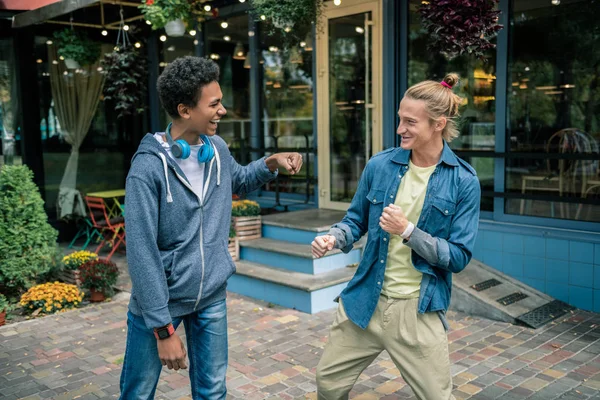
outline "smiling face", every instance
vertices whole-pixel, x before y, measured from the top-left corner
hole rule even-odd
[[[217,131],[218,123],[227,112],[222,103],[223,94],[217,81],[213,81],[202,87],[200,97],[194,108],[191,108],[179,103],[178,109],[180,117],[186,121],[189,129],[199,134],[211,136],[215,135]]]
[[[416,100],[406,97],[401,101],[398,114],[400,118],[400,123],[397,130],[397,134],[402,138],[400,146],[406,150],[424,151],[429,147],[438,146],[442,138],[442,131],[446,121],[431,121],[426,108],[426,103],[421,100]]]

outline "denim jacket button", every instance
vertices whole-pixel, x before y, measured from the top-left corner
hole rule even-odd
[[[377,285],[381,285],[381,281],[380,283],[378,280]]]
[[[448,210],[445,210],[445,214],[448,214]]]
[[[387,238],[383,237],[385,238],[383,238],[384,242],[387,241]]]
[[[374,203],[376,203],[376,199],[374,197],[373,202]]]
[[[384,263],[384,262],[383,258],[381,261],[380,259],[380,263]]]

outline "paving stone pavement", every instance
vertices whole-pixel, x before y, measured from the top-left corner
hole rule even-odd
[[[454,394],[457,399],[600,399],[600,314],[579,311],[537,330],[476,318],[453,312],[449,312],[450,326],[449,339],[454,380]],[[119,392],[119,378],[125,345],[127,299],[122,292],[119,300],[6,326],[0,328],[0,399],[83,399],[116,398]],[[269,308],[268,304],[230,293],[228,301],[229,337],[229,365],[227,381],[229,399],[316,399],[315,369],[327,339],[328,330],[333,320],[334,310],[311,315],[279,307]],[[387,354],[383,353],[359,378],[350,396],[354,399],[410,399],[414,396]],[[158,384],[157,399],[191,399],[187,372],[170,372],[165,369]]]

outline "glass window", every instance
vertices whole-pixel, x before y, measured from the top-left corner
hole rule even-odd
[[[506,201],[506,212],[513,214],[600,222],[600,207],[598,203],[600,192],[599,158],[600,124],[600,30],[596,17],[600,12],[600,2],[588,0],[577,0],[552,3],[514,0],[510,29],[510,41],[508,103],[509,127],[507,149],[511,153],[506,162],[506,189],[515,196]]]
[[[220,85],[223,95],[223,103],[227,110],[227,114],[219,124],[219,134],[229,145],[238,161],[242,161],[238,150],[242,141],[250,136],[250,91],[249,56],[248,15],[242,15],[219,20],[208,21],[205,25],[206,55],[220,65]]]
[[[12,39],[2,39],[0,42],[0,144],[0,166],[4,164],[21,164],[20,149],[19,143],[20,139],[19,133],[18,106],[15,67],[14,63]]]
[[[428,34],[421,26],[421,17],[418,10],[422,2],[418,0],[410,0],[409,29],[409,44],[408,85],[410,86],[425,80],[441,81],[447,73],[454,72],[458,74],[460,78],[459,86],[453,90],[465,100],[461,110],[461,127],[460,136],[451,142],[450,146],[459,156],[467,161],[476,169],[482,187],[482,191],[493,192],[494,186],[494,162],[492,158],[485,157],[485,153],[476,157],[470,156],[472,151],[485,152],[491,152],[495,150],[495,123],[496,57],[496,50],[488,50],[484,60],[463,56],[448,61],[443,55],[428,50]],[[481,209],[487,211],[493,211],[493,200],[491,196],[482,196]],[[469,156],[461,154],[461,151],[469,151]]]
[[[84,195],[91,192],[124,188],[129,159],[124,153],[127,141],[126,133],[119,127],[113,107],[106,104],[101,97],[89,129],[79,149],[77,176],[77,183],[76,188]],[[66,142],[56,110],[56,102],[52,95],[48,52],[47,37],[37,36],[35,43],[35,51],[40,99],[40,131],[42,138],[45,184],[45,206],[49,214],[54,214],[60,185],[71,151],[71,145]],[[104,44],[102,48],[102,54],[110,52],[113,45]]]
[[[260,42],[260,64],[263,72],[262,87],[263,102],[262,119],[264,142],[266,147],[277,147],[279,151],[296,151],[300,149],[313,148],[313,92],[314,88],[313,71],[313,41],[310,36],[304,41],[295,46],[284,48],[282,38],[278,35],[267,35],[261,29]],[[285,172],[281,174],[278,180],[279,190],[284,192],[301,194],[305,196],[312,196],[314,189],[314,185],[310,183],[307,194],[307,175],[308,167],[303,167],[301,171],[292,178]],[[312,165],[314,153],[307,158],[304,154],[304,166]],[[271,184],[267,186],[267,190],[273,189]]]

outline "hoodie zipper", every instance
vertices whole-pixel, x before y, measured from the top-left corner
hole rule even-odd
[[[171,167],[171,168],[179,180],[196,195],[200,204],[201,219],[200,228],[200,248],[201,256],[202,272],[200,286],[198,295],[194,308],[195,310],[198,305],[202,296],[204,276],[205,274],[205,262],[203,244],[203,203],[201,198],[196,194],[191,186],[182,176],[178,174],[177,170]],[[163,154],[159,153],[159,155],[164,163],[166,163],[166,158]],[[168,178],[165,174],[165,176],[168,185]]]

